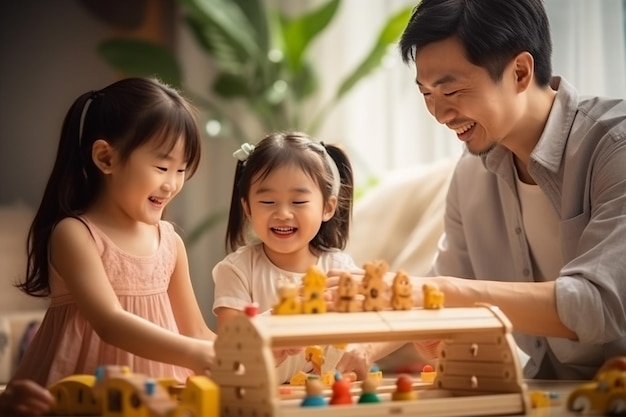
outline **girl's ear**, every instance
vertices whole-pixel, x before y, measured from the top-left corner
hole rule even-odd
[[[328,200],[324,206],[324,209],[322,217],[323,221],[325,222],[329,220],[334,216],[336,209],[337,205],[337,201],[338,201],[336,196],[331,196]]]
[[[247,219],[250,220],[250,210],[249,206],[247,202],[244,198],[241,198],[241,203],[243,211]]]
[[[114,165],[115,150],[113,148],[108,142],[103,139],[97,139],[92,146],[92,159],[96,167],[104,174],[110,174]]]

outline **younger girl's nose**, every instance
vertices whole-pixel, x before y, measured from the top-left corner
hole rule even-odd
[[[292,217],[292,213],[288,206],[289,205],[280,204],[276,206],[276,209],[274,213],[274,216],[279,219],[288,219]]]

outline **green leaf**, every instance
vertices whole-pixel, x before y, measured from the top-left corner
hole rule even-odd
[[[390,18],[382,29],[376,42],[368,54],[356,68],[341,84],[336,94],[336,100],[340,99],[355,86],[358,82],[380,66],[390,47],[395,45],[405,28],[412,13],[413,6],[404,8]]]
[[[101,42],[97,47],[97,51],[109,65],[130,76],[154,76],[171,85],[177,88],[181,88],[182,84],[182,73],[176,57],[171,52],[161,45],[152,42],[136,39],[116,38]]]
[[[216,94],[225,99],[233,99],[239,97],[250,97],[250,92],[248,86],[247,78],[241,76],[237,74],[222,72],[216,78],[213,85],[213,90]]]
[[[261,51],[266,52],[269,50],[270,44],[270,38],[268,25],[269,23],[267,18],[268,14],[265,6],[265,2],[260,0],[231,0],[238,5],[240,9],[245,15],[250,23],[256,34],[256,41]]]
[[[185,6],[187,13],[186,18],[188,22],[192,22],[193,32],[201,45],[207,49],[219,64],[227,63],[232,64],[231,59],[235,56],[240,64],[244,64],[251,59],[259,61],[265,57],[258,42],[259,38],[253,26],[238,5],[234,1],[214,0],[180,0]]]
[[[331,0],[322,6],[310,12],[291,20],[283,15],[280,18],[282,26],[282,37],[285,55],[288,63],[292,71],[297,72],[301,68],[304,54],[310,44],[328,25],[333,19],[337,11],[340,4],[340,0]]]

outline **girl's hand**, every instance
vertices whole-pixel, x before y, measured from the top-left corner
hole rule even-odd
[[[23,417],[38,416],[48,411],[54,403],[54,399],[51,393],[43,387],[30,380],[25,379],[13,380],[8,384],[5,391],[0,394],[0,417]]]
[[[284,362],[288,357],[293,355],[300,354],[305,350],[302,346],[297,348],[277,349],[273,349],[273,352],[275,360],[275,365],[277,366]]]
[[[196,347],[194,358],[194,363],[191,368],[196,375],[202,375],[211,376],[211,369],[215,360],[215,354],[213,341],[201,340],[197,340],[198,345]]]

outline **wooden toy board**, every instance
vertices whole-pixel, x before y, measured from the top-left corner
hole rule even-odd
[[[483,305],[467,308],[448,308],[432,310],[416,309],[405,311],[392,311],[249,317],[242,315],[233,319],[220,330],[215,346],[217,362],[212,370],[213,379],[220,386],[222,416],[254,417],[304,416],[317,415],[322,412],[330,417],[404,415],[437,416],[516,415],[526,414],[528,407],[527,389],[522,379],[520,366],[508,319],[495,307]],[[437,378],[431,387],[419,390],[417,401],[388,402],[388,394],[381,394],[382,403],[358,405],[330,406],[322,409],[315,407],[300,407],[297,399],[285,400],[280,398],[274,370],[275,365],[271,349],[281,347],[370,342],[409,341],[415,340],[442,340],[441,357],[437,366]]]

